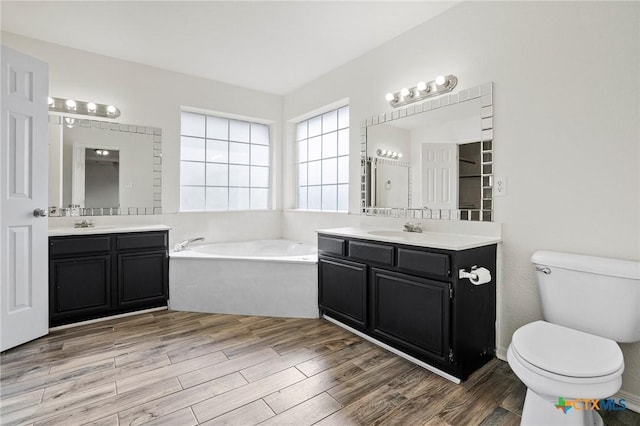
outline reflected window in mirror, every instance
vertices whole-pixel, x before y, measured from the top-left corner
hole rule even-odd
[[[344,106],[296,123],[297,183],[297,208],[303,210],[348,211],[349,158],[349,106]]]
[[[270,129],[268,124],[185,111],[181,113],[180,211],[208,211],[231,210],[267,209],[270,205]]]
[[[434,219],[492,221],[493,129],[493,86],[491,82],[480,86],[447,95],[419,104],[412,105],[374,116],[362,122],[363,142],[361,156],[363,182],[361,196],[363,214],[424,219]],[[390,151],[404,154],[401,158],[388,160],[383,154]]]

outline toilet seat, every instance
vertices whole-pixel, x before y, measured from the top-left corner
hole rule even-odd
[[[591,383],[606,382],[622,374],[624,363],[622,351],[614,341],[543,321],[536,321],[522,327],[515,332],[512,339],[511,348],[514,356],[525,367],[542,376],[555,380],[572,383]]]

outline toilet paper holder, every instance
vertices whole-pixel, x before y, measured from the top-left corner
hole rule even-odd
[[[471,272],[468,272],[464,269],[460,269],[459,272],[459,279],[472,279],[477,280],[478,278],[477,274],[473,272],[479,267],[475,265],[471,267]]]
[[[476,285],[480,285],[488,283],[492,280],[491,273],[488,269],[475,265],[471,267],[471,271],[469,272],[464,269],[460,269],[458,275],[460,279],[469,279],[472,284]]]

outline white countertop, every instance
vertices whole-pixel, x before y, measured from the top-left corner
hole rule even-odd
[[[127,226],[119,225],[97,225],[97,226],[85,228],[63,227],[51,227],[48,231],[48,236],[60,236],[83,235],[102,234],[138,232],[157,231],[170,230],[170,227],[166,225],[131,225]]]
[[[497,237],[478,236],[448,233],[426,232],[419,233],[409,232],[403,232],[402,230],[386,228],[367,228],[345,227],[343,228],[338,228],[317,230],[317,233],[330,235],[385,242],[440,249],[453,250],[457,251],[499,243],[501,239]]]

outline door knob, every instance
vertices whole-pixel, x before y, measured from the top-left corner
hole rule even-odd
[[[46,217],[47,215],[47,209],[36,208],[33,212],[34,217]]]

